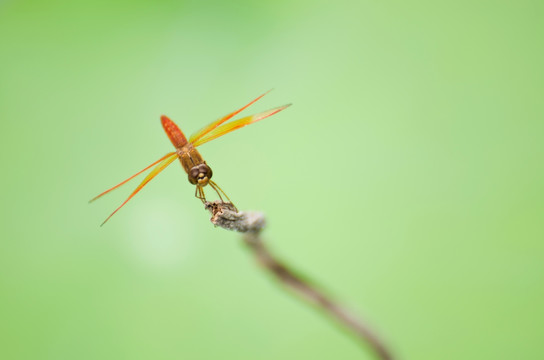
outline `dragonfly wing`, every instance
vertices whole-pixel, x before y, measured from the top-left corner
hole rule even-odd
[[[171,152],[162,157],[142,170],[133,175],[127,179],[118,184],[111,188],[103,192],[92,199],[88,202],[90,203],[99,198],[118,188],[142,173],[160,162],[173,155],[177,153]]]
[[[103,225],[120,209],[135,195],[150,181],[163,170],[175,160],[178,158],[177,153],[171,153],[166,157],[153,169],[130,195],[116,210],[111,213],[101,225]]]
[[[207,142],[224,135],[235,130],[256,122],[260,120],[264,119],[281,111],[290,106],[292,104],[289,104],[279,107],[263,112],[242,118],[220,126],[211,131],[203,137],[200,138],[193,143],[194,147],[199,146]]]
[[[270,92],[270,90],[265,93],[261,95],[236,111],[232,112],[225,116],[215,121],[204,127],[195,133],[190,137],[189,142],[194,143],[211,131],[215,129],[220,125],[232,118],[260,99]]]

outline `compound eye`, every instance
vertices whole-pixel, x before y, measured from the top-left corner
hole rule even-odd
[[[195,178],[199,178],[200,174],[200,169],[199,169],[195,167],[193,167],[190,171],[190,177]]]
[[[199,164],[199,169],[201,174],[203,174],[203,177],[208,177],[206,178],[210,179],[212,175],[212,171],[210,167],[205,164],[201,164],[200,166]]]

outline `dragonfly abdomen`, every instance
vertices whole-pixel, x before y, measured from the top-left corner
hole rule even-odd
[[[175,123],[165,115],[161,115],[161,122],[164,129],[169,138],[172,143],[177,149],[181,148],[187,144],[187,140],[183,133]]]

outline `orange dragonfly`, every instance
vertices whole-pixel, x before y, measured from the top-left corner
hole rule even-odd
[[[187,141],[185,136],[176,124],[165,115],[161,116],[161,121],[163,128],[176,150],[167,154],[142,170],[122,182],[98,195],[88,202],[91,202],[116,189],[150,168],[156,166],[121,205],[107,217],[102,226],[151,180],[174,161],[179,159],[183,168],[188,175],[188,179],[191,184],[196,185],[195,196],[204,203],[206,200],[203,188],[209,184],[223,202],[222,194],[230,201],[227,195],[216,183],[211,180],[212,170],[206,163],[196,148],[201,145],[240,128],[266,118],[279,112],[291,105],[289,104],[271,109],[260,113],[245,117],[225,123],[232,118],[263,97],[267,92],[258,97],[239,109],[211,123],[195,133]]]

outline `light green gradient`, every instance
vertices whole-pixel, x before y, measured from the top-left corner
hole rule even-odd
[[[180,166],[174,163],[102,228],[98,225],[129,194],[136,182],[89,206],[87,200],[172,150],[158,120],[161,113],[169,116],[189,134],[271,88],[276,89],[253,107],[253,113],[291,102],[295,105],[271,118],[203,145],[200,151],[214,170],[214,178],[241,209],[265,210],[270,223],[265,236],[275,251],[370,320],[404,360],[544,359],[544,291],[543,48],[542,1],[373,2],[342,1],[136,2],[1,1],[0,5],[0,120],[2,175],[0,246],[0,359],[371,359],[348,336],[282,291],[256,267],[236,235],[213,227]]]

